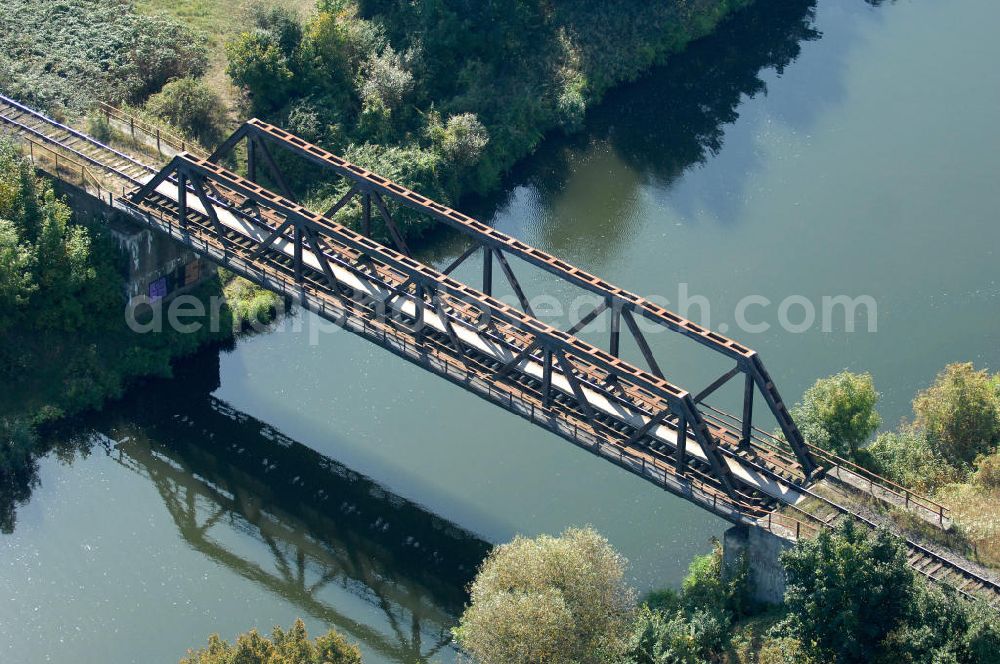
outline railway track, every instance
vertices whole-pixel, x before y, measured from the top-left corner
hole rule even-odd
[[[0,96],[0,124],[11,132],[52,147],[98,170],[109,182],[111,191],[129,192],[145,184],[158,172],[155,168],[10,99]],[[705,419],[724,456],[747,466],[792,491],[814,499],[841,515],[859,520],[873,528],[879,525],[865,516],[812,491],[803,480],[804,473],[792,453],[758,435],[747,445],[742,445],[738,421],[718,410]],[[662,441],[648,438],[643,445],[628,445],[637,428],[603,413],[584,413],[577,402],[564,393],[555,393],[545,405],[541,382],[535,377],[514,372],[509,378],[507,387],[568,419],[589,428],[634,459],[661,465],[665,473],[674,466],[676,450]],[[953,587],[966,597],[983,599],[995,607],[1000,607],[1000,585],[963,564],[906,538],[907,562],[916,572],[933,581]],[[770,519],[780,505],[776,499],[741,488],[734,497],[724,495],[705,462],[694,457],[689,461],[692,478],[707,495],[732,502],[733,506],[758,519]],[[418,343],[426,344],[428,351],[457,360],[447,333],[432,330],[422,333]],[[483,354],[467,353],[460,359],[470,370],[484,377],[495,375],[501,364],[493,357]],[[228,230],[224,249],[250,259],[254,252],[254,242],[234,230]],[[595,366],[574,364],[572,371],[583,384],[607,386],[608,376]],[[294,266],[291,257],[271,254],[273,268],[287,280],[294,280]],[[371,264],[370,277],[394,282],[396,287],[405,282],[405,275]],[[321,273],[309,271],[302,286],[318,294],[330,290]],[[816,529],[830,527],[830,520],[798,509],[802,518],[788,523],[807,524]],[[195,215],[194,229],[209,239],[217,233],[209,217]],[[227,198],[217,191],[223,199],[213,198],[213,204],[236,210],[242,206],[238,195]],[[162,213],[177,214],[177,202],[161,195],[156,202]],[[460,311],[461,302],[451,302],[446,309],[454,314]],[[360,316],[372,315],[359,305],[355,312]],[[336,248],[350,257],[349,247]],[[650,403],[650,413],[655,412],[656,403]]]
[[[157,169],[94,139],[86,134],[54,120],[7,97],[0,95],[0,122],[10,131],[61,151],[76,160],[95,168],[100,174],[109,180],[108,190],[126,192],[141,185],[156,173]]]

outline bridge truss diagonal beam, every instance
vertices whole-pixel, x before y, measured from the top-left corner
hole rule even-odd
[[[387,202],[413,210],[466,235],[484,252],[482,293],[492,295],[492,266],[494,253],[514,291],[523,312],[532,315],[531,307],[511,269],[508,257],[513,256],[560,279],[609,301],[612,309],[612,329],[608,351],[618,357],[620,348],[619,330],[621,317],[641,350],[649,370],[662,376],[661,366],[636,324],[635,317],[640,317],[672,332],[692,340],[714,352],[736,361],[739,371],[746,376],[742,413],[750,419],[754,414],[752,403],[755,392],[759,392],[777,424],[804,477],[808,480],[819,467],[787,409],[777,389],[756,352],[741,344],[665,309],[476,220],[339,157],[280,128],[252,118],[210,156],[209,161],[216,162],[231,154],[242,140],[263,145],[268,143],[317,165],[342,178],[365,193],[364,204],[367,210],[372,199],[385,219],[387,231],[392,242],[406,254],[410,254],[388,210]],[[749,442],[753,421],[743,425],[743,444]],[[364,234],[371,237],[370,212],[361,226]]]
[[[697,461],[701,473],[729,496],[749,494],[760,488],[733,474],[734,459],[718,445],[719,432],[707,426],[690,394],[663,379],[637,368],[566,333],[547,326],[517,309],[478,292],[435,270],[207,161],[181,154],[161,174],[132,198],[133,205],[163,215],[164,207],[173,214],[179,196],[176,183],[184,181],[197,201],[207,200],[216,209],[214,217],[227,220],[230,250],[284,271],[291,282],[310,289],[322,288],[339,301],[353,298],[373,306],[374,316],[397,319],[443,337],[459,362],[465,362],[470,355],[487,356],[493,367],[511,364],[512,382],[542,383],[541,401],[562,403],[580,413],[581,419],[605,431],[605,421],[612,419],[628,433],[619,435],[622,441],[664,410],[670,414],[646,429],[646,438],[674,455],[678,437],[686,441],[678,456]],[[206,239],[226,249],[218,235],[211,210],[190,211],[191,216],[205,217]],[[307,246],[296,249],[286,233],[291,228],[297,229],[293,237],[304,237]],[[583,318],[584,325],[610,306],[605,302]],[[683,434],[675,430],[679,421],[688,423]],[[698,453],[693,456],[686,439],[694,441]],[[213,191],[221,192],[226,200],[212,200]],[[414,293],[404,289],[407,282],[415,285]],[[677,464],[687,472],[692,472],[690,465]],[[233,229],[239,229],[244,237],[235,237]],[[259,214],[246,213],[248,207],[258,210]],[[541,358],[531,351],[541,347]]]

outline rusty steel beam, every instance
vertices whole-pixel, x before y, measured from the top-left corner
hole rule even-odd
[[[787,414],[784,403],[755,351],[718,333],[697,324],[516,239],[476,220],[343,159],[280,128],[257,119],[251,119],[209,159],[215,161],[231,151],[240,140],[251,137],[263,142],[269,141],[364,188],[426,215],[467,235],[484,248],[483,292],[492,295],[492,252],[502,252],[517,257],[576,286],[611,300],[614,310],[609,350],[612,356],[619,356],[620,340],[617,325],[619,317],[631,313],[642,317],[737,361],[742,372],[752,377],[752,381],[764,398],[806,476],[811,475],[818,467],[794,422]],[[652,370],[662,374],[648,347],[640,332],[636,337]],[[370,226],[366,224],[362,227],[366,235],[370,235]],[[389,228],[392,239],[396,241],[395,233]],[[635,336],[634,323],[629,325]]]
[[[291,221],[299,236],[308,232],[332,240],[336,245],[360,254],[366,254],[406,278],[412,279],[419,287],[416,295],[405,294],[417,302],[418,324],[423,318],[427,295],[468,303],[498,323],[520,331],[541,342],[543,350],[543,403],[550,404],[553,394],[552,379],[556,363],[585,417],[590,421],[594,416],[593,408],[584,395],[584,381],[574,369],[574,364],[581,362],[615,378],[620,383],[634,386],[700,426],[691,428],[711,468],[711,474],[728,495],[735,495],[734,479],[720,452],[718,442],[704,423],[688,393],[665,380],[636,368],[574,337],[542,323],[515,308],[480,293],[394,250],[377,243],[256,184],[207,161],[182,155],[175,158],[165,170],[170,174],[161,179],[176,181],[182,173],[189,182],[210,180],[242,201],[250,201],[277,214],[270,227],[271,235],[286,222]],[[156,190],[147,188],[132,198],[132,202],[139,205]],[[301,282],[301,249],[296,249],[295,282]],[[586,388],[598,393],[603,388],[593,379],[587,379]],[[209,209],[213,203],[200,186],[197,192]],[[233,215],[244,215],[239,208],[231,205],[227,207]],[[452,316],[453,321],[477,329],[468,321]],[[214,228],[218,215],[210,208],[208,213]],[[608,394],[608,398],[615,402],[621,401],[621,395]],[[631,406],[641,413],[644,404]]]

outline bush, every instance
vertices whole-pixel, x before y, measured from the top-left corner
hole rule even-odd
[[[723,633],[727,626],[722,625],[710,612],[697,610],[690,620],[681,612],[668,613],[652,609],[645,605],[639,611],[626,646],[626,653],[622,659],[623,664],[700,664],[708,660],[711,654],[718,652],[719,646],[723,639]]]
[[[364,108],[386,108],[390,113],[398,108],[412,91],[414,86],[413,76],[405,67],[401,58],[391,47],[387,47],[381,54],[374,55],[362,64],[358,86],[360,95]]]
[[[238,331],[247,328],[257,329],[274,321],[278,313],[284,307],[280,296],[245,279],[223,270],[220,275],[225,283],[223,291],[227,305],[231,311],[234,329]]]
[[[248,91],[253,109],[265,113],[281,106],[287,99],[292,88],[294,75],[290,66],[287,54],[282,51],[279,38],[265,30],[257,29],[252,31],[242,33],[226,45],[228,60],[227,72],[234,84]]]
[[[806,644],[812,655],[821,661],[852,662],[869,662],[889,634],[902,625],[912,607],[914,588],[913,573],[907,565],[905,550],[896,537],[884,529],[873,535],[848,519],[833,533],[825,530],[814,540],[800,540],[794,548],[783,553],[781,558],[787,577],[785,603],[789,613],[791,635]]]
[[[621,651],[625,632],[634,608],[634,592],[624,581],[625,560],[613,550],[606,540],[591,529],[569,529],[559,537],[542,536],[532,539],[517,537],[510,543],[496,547],[484,562],[471,587],[471,600],[454,632],[461,646],[483,664],[526,664],[539,662],[596,663]]]
[[[439,166],[439,156],[434,152],[412,144],[401,147],[386,147],[369,144],[347,146],[346,158],[351,161],[428,197],[445,202],[449,200],[440,179]],[[388,208],[396,224],[407,237],[419,237],[435,222],[429,217],[387,201]],[[391,244],[383,219],[373,205],[372,232],[375,237]],[[360,206],[347,206],[337,219],[357,228],[360,220]],[[330,197],[331,202],[347,192],[343,183],[340,189],[333,191]]]
[[[801,402],[793,408],[791,414],[807,441],[841,455],[855,457],[859,448],[877,429],[881,422],[875,408],[879,397],[870,374],[856,374],[846,371],[819,380],[805,392]]]
[[[429,127],[429,131],[435,145],[440,151],[444,159],[453,164],[461,166],[468,166],[476,163],[489,142],[489,136],[486,129],[473,112],[450,116],[446,124],[442,126],[439,121]]]
[[[57,113],[67,109],[74,113],[85,111],[96,101],[140,103],[170,80],[203,74],[209,61],[202,40],[176,22],[161,16],[145,16],[137,13],[132,3],[126,0],[5,0],[0,20],[0,67],[3,91],[29,104]]]
[[[985,489],[1000,489],[1000,451],[996,453],[979,457],[975,462],[976,470],[972,477],[973,483]]]
[[[109,120],[104,114],[99,112],[91,114],[87,118],[87,132],[90,136],[103,143],[109,143],[113,135],[111,126]]]
[[[361,654],[357,647],[348,643],[340,634],[332,630],[310,642],[303,622],[298,618],[291,629],[287,631],[275,626],[270,639],[262,636],[255,630],[240,635],[233,646],[220,639],[218,635],[212,635],[206,648],[195,652],[189,651],[187,656],[181,660],[181,664],[362,664]]]
[[[994,381],[985,370],[976,371],[971,363],[957,363],[946,366],[930,387],[918,394],[913,403],[917,426],[926,430],[932,444],[939,453],[953,464],[970,467],[977,455],[992,453],[1000,442],[1000,399]]]
[[[626,664],[646,664],[702,662],[715,658],[728,646],[734,620],[748,615],[756,608],[750,598],[749,569],[745,560],[735,570],[731,570],[731,579],[724,578],[722,545],[715,541],[713,553],[693,558],[679,593],[671,590],[657,591],[646,597],[629,633],[627,648],[622,662]]]
[[[925,432],[908,427],[898,432],[885,432],[878,435],[873,443],[862,451],[866,459],[865,465],[880,474],[903,486],[920,490],[930,490],[959,479],[959,473],[933,449]]]
[[[225,130],[225,106],[219,94],[202,81],[192,78],[182,78],[170,82],[148,100],[146,108],[149,112],[165,120],[185,134],[194,138],[203,145],[212,146],[222,138]]]
[[[960,598],[955,592],[927,584],[920,584],[915,587],[913,604],[903,625],[888,636],[875,660],[881,664],[907,664],[952,662],[958,664],[983,664],[1000,662],[1000,615],[980,601],[972,602]]]
[[[702,556],[696,556],[689,565],[688,573],[683,582],[679,599],[681,605],[689,614],[698,609],[707,609],[717,615],[725,622],[750,614],[755,608],[751,599],[751,589],[749,577],[749,568],[746,560],[742,561],[735,570],[731,570],[731,577],[726,580],[723,570],[723,548],[719,542],[715,540],[713,553]]]
[[[814,659],[807,651],[807,649],[798,638],[784,636],[777,636],[764,639],[757,654],[757,664],[818,664],[818,660]]]

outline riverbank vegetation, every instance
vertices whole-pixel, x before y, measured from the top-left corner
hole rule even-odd
[[[727,14],[745,4],[745,0],[702,0],[695,2],[628,3],[621,0],[588,5],[574,2],[414,3],[379,0],[321,0],[304,26],[291,11],[251,4],[246,22],[252,26],[227,44],[229,76],[244,93],[246,113],[257,115],[433,198],[453,204],[463,193],[482,193],[497,187],[500,175],[533,150],[547,131],[579,129],[586,109],[614,85],[632,78],[711,30]],[[303,168],[293,179],[306,185],[306,196],[321,205],[331,201],[343,187],[324,185]],[[426,221],[401,213],[401,222],[411,236],[422,234]],[[358,212],[347,208],[342,215],[349,222]]]
[[[311,641],[302,620],[297,620],[287,631],[275,626],[270,638],[261,635],[255,630],[239,635],[233,646],[216,635],[212,635],[206,648],[196,651],[189,651],[187,657],[180,660],[181,664],[362,664],[361,654],[357,647],[349,643],[333,629]]]
[[[944,368],[929,387],[918,393],[913,400],[913,418],[902,422],[896,429],[882,432],[872,438],[881,420],[876,411],[878,396],[870,375],[844,372],[818,381],[792,410],[792,415],[809,441],[850,458],[861,465],[905,487],[927,493],[951,509],[953,525],[949,540],[960,552],[994,568],[1000,568],[1000,375],[977,369],[970,363],[954,363]]]
[[[211,146],[240,118],[256,114],[430,197],[454,204],[464,194],[495,190],[501,175],[534,150],[546,132],[578,130],[586,110],[614,86],[632,79],[713,30],[722,19],[751,0],[668,0],[639,4],[618,0],[594,4],[571,2],[462,3],[451,0],[417,4],[387,0],[294,0],[234,5],[220,0],[191,0],[179,3],[79,0],[16,0],[0,21],[0,90],[59,116],[83,115],[98,101],[127,104]],[[319,180],[313,170],[284,163],[293,171],[303,197],[319,207],[340,193],[342,188]],[[422,234],[428,222],[401,212],[401,224],[411,236]],[[351,206],[341,212],[348,224],[359,215]],[[222,62],[229,80],[221,80]]]
[[[257,289],[246,290],[227,277],[225,286],[219,278],[206,281],[192,293],[206,303],[213,297],[225,296],[215,325],[203,325],[188,334],[164,325],[161,330],[138,335],[126,324],[124,288],[125,259],[103,226],[73,212],[55,192],[50,181],[38,176],[13,143],[0,139],[0,332],[5,340],[0,349],[0,447],[0,531],[8,532],[13,528],[15,507],[28,497],[33,479],[34,459],[40,451],[36,430],[63,418],[101,407],[108,400],[120,397],[127,386],[143,376],[170,376],[172,359],[192,353],[206,343],[227,341],[249,321],[269,322],[280,308],[280,299]]]
[[[204,74],[209,57],[202,39],[177,22],[160,17],[138,14],[129,0],[5,0],[4,11],[0,13],[0,90],[28,104],[64,116],[84,113],[98,100],[113,103],[140,103],[172,79]]]
[[[634,592],[623,581],[626,563],[602,537],[590,529],[571,529],[559,537],[519,538],[496,549],[483,564],[472,586],[471,600],[455,632],[457,640],[476,662],[489,663],[698,664],[714,661],[727,664],[892,663],[942,662],[985,664],[1000,661],[1000,616],[984,605],[960,599],[952,592],[927,585],[908,567],[902,543],[886,531],[871,533],[846,522],[836,531],[826,531],[814,540],[802,540],[780,558],[788,579],[784,603],[774,608],[754,602],[752,584],[746,561],[723,564],[722,548],[694,560],[679,591],[658,591],[636,604]]]

